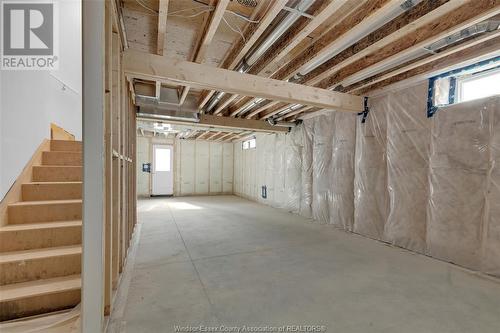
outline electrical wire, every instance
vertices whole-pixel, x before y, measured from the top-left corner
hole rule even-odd
[[[135,0],[140,6],[154,13],[158,14],[159,13],[155,10],[149,7],[143,3],[139,0]]]
[[[246,17],[245,16],[235,12],[231,10],[226,9],[226,12],[228,12],[236,16],[237,17],[242,19],[248,22],[253,23],[258,23],[261,21],[257,20],[252,20]]]
[[[245,39],[244,35],[240,29],[236,29],[228,22],[224,16],[223,15],[222,19],[225,24],[234,32],[240,34],[244,42],[246,43],[246,37]]]
[[[208,8],[206,9],[201,11],[197,13],[190,15],[182,15],[172,14],[168,14],[168,16],[173,17],[191,18],[193,18],[203,14],[207,12],[209,12],[213,10],[214,9],[208,9]]]

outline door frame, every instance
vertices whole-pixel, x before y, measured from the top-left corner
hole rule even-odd
[[[152,156],[151,171],[150,177],[151,181],[150,196],[174,196],[174,183],[175,179],[174,174],[174,145],[169,143],[153,143],[152,141],[151,145],[152,153],[151,151]],[[171,155],[170,158],[170,169],[172,189],[170,194],[159,194],[155,193],[154,179],[156,171],[156,166],[155,159],[156,155],[155,150],[156,147],[165,147],[170,148]]]

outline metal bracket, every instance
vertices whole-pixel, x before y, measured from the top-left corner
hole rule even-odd
[[[363,125],[366,121],[366,119],[370,110],[369,111],[368,102],[368,97],[364,97],[364,111],[357,114],[362,116],[361,122]]]

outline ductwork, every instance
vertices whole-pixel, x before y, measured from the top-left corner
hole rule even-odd
[[[251,67],[282,35],[285,32],[301,17],[301,12],[306,12],[314,2],[314,0],[301,0],[297,6],[295,7],[296,11],[288,13],[286,17],[279,23],[276,26],[273,30],[256,48],[251,50],[244,58],[236,68],[235,70],[241,72],[247,72]],[[207,112],[211,111],[220,101],[225,94],[225,92],[216,92],[206,107]],[[252,107],[258,104],[253,103]]]
[[[468,38],[487,32],[498,30],[500,26],[500,20],[491,20],[485,21],[466,28],[458,32],[440,40],[424,48],[433,53],[443,48],[461,41]]]
[[[266,121],[272,126],[283,127],[285,127],[291,128],[297,126],[297,123],[295,122],[277,121],[272,118],[270,118]]]

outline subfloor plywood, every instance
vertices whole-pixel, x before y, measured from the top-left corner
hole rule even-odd
[[[328,332],[486,332],[497,333],[500,326],[500,283],[496,280],[472,273],[459,267],[339,230],[331,226],[315,224],[304,218],[233,196],[202,197],[158,198],[138,202],[140,230],[138,241],[133,250],[123,277],[127,284],[118,291],[123,294],[115,308],[120,310],[112,314],[108,332],[147,332],[174,331],[174,326],[238,326],[325,325]]]

